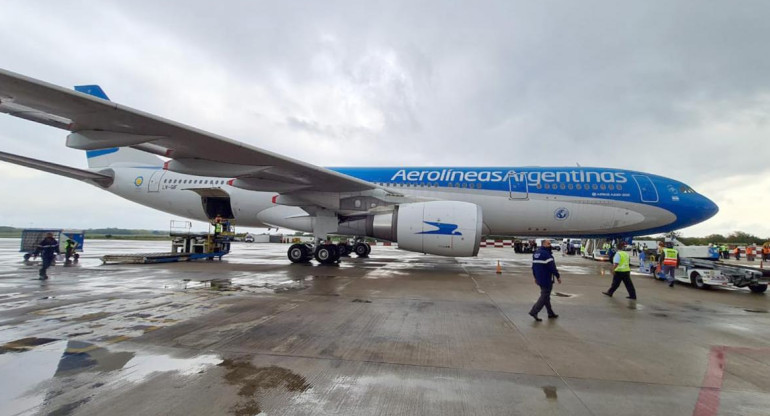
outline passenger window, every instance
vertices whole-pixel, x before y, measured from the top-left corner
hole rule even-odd
[[[566,188],[565,184],[563,183],[562,182],[559,186],[560,189],[563,190]]]
[[[572,190],[574,187],[572,183],[571,183],[567,185],[568,189]]]
[[[615,187],[614,184],[609,184],[608,186],[609,190],[614,190]]]
[[[606,190],[606,186],[605,184],[601,184],[600,187],[601,190]]]
[[[618,184],[617,186],[616,184],[616,189],[618,190],[622,190],[622,185]]]
[[[592,184],[592,188],[593,190],[597,190],[598,189],[598,185],[596,184]]]
[[[581,184],[577,184],[575,185],[577,190],[581,190],[582,189],[582,185]]]

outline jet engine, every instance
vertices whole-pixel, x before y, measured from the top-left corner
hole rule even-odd
[[[482,230],[482,210],[478,205],[466,202],[452,201],[432,201],[428,202],[398,204],[392,212],[373,215],[363,219],[340,224],[340,233],[364,235],[390,241],[396,241],[401,249],[429,254],[459,257],[474,256],[478,254]]]

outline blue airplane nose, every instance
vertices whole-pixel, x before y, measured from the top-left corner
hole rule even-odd
[[[719,207],[712,201],[704,196],[700,195],[699,207],[698,207],[701,213],[700,221],[704,221],[712,217],[718,213]]]

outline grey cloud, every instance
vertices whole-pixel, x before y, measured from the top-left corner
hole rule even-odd
[[[0,66],[57,84],[100,83],[116,101],[320,165],[571,165],[623,167],[678,177],[697,188],[719,174],[769,171],[762,145],[769,132],[770,58],[763,45],[770,36],[770,4],[765,1],[718,2],[684,1],[615,2],[611,1],[353,2],[255,2],[246,0],[219,4],[207,2],[87,1],[48,4],[13,1],[4,3],[4,13],[10,17],[0,29]],[[27,140],[43,140],[44,146],[28,149],[37,157],[80,163],[53,132],[0,116],[0,134],[5,151],[25,150]]]

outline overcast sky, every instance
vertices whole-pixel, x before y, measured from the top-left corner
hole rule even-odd
[[[770,37],[770,1],[755,1],[419,1],[231,1],[218,3],[199,1],[52,1],[4,0],[0,12],[0,67],[59,85],[100,84],[114,101],[321,166],[412,165],[505,166],[597,166],[634,169],[679,179],[718,203],[721,212],[711,219],[682,231],[687,236],[743,231],[770,237],[770,55],[765,44]],[[171,215],[145,208],[80,182],[0,162],[0,225],[79,228],[108,227],[167,229]],[[83,152],[64,147],[64,131],[0,114],[0,150],[78,167],[87,167]]]

